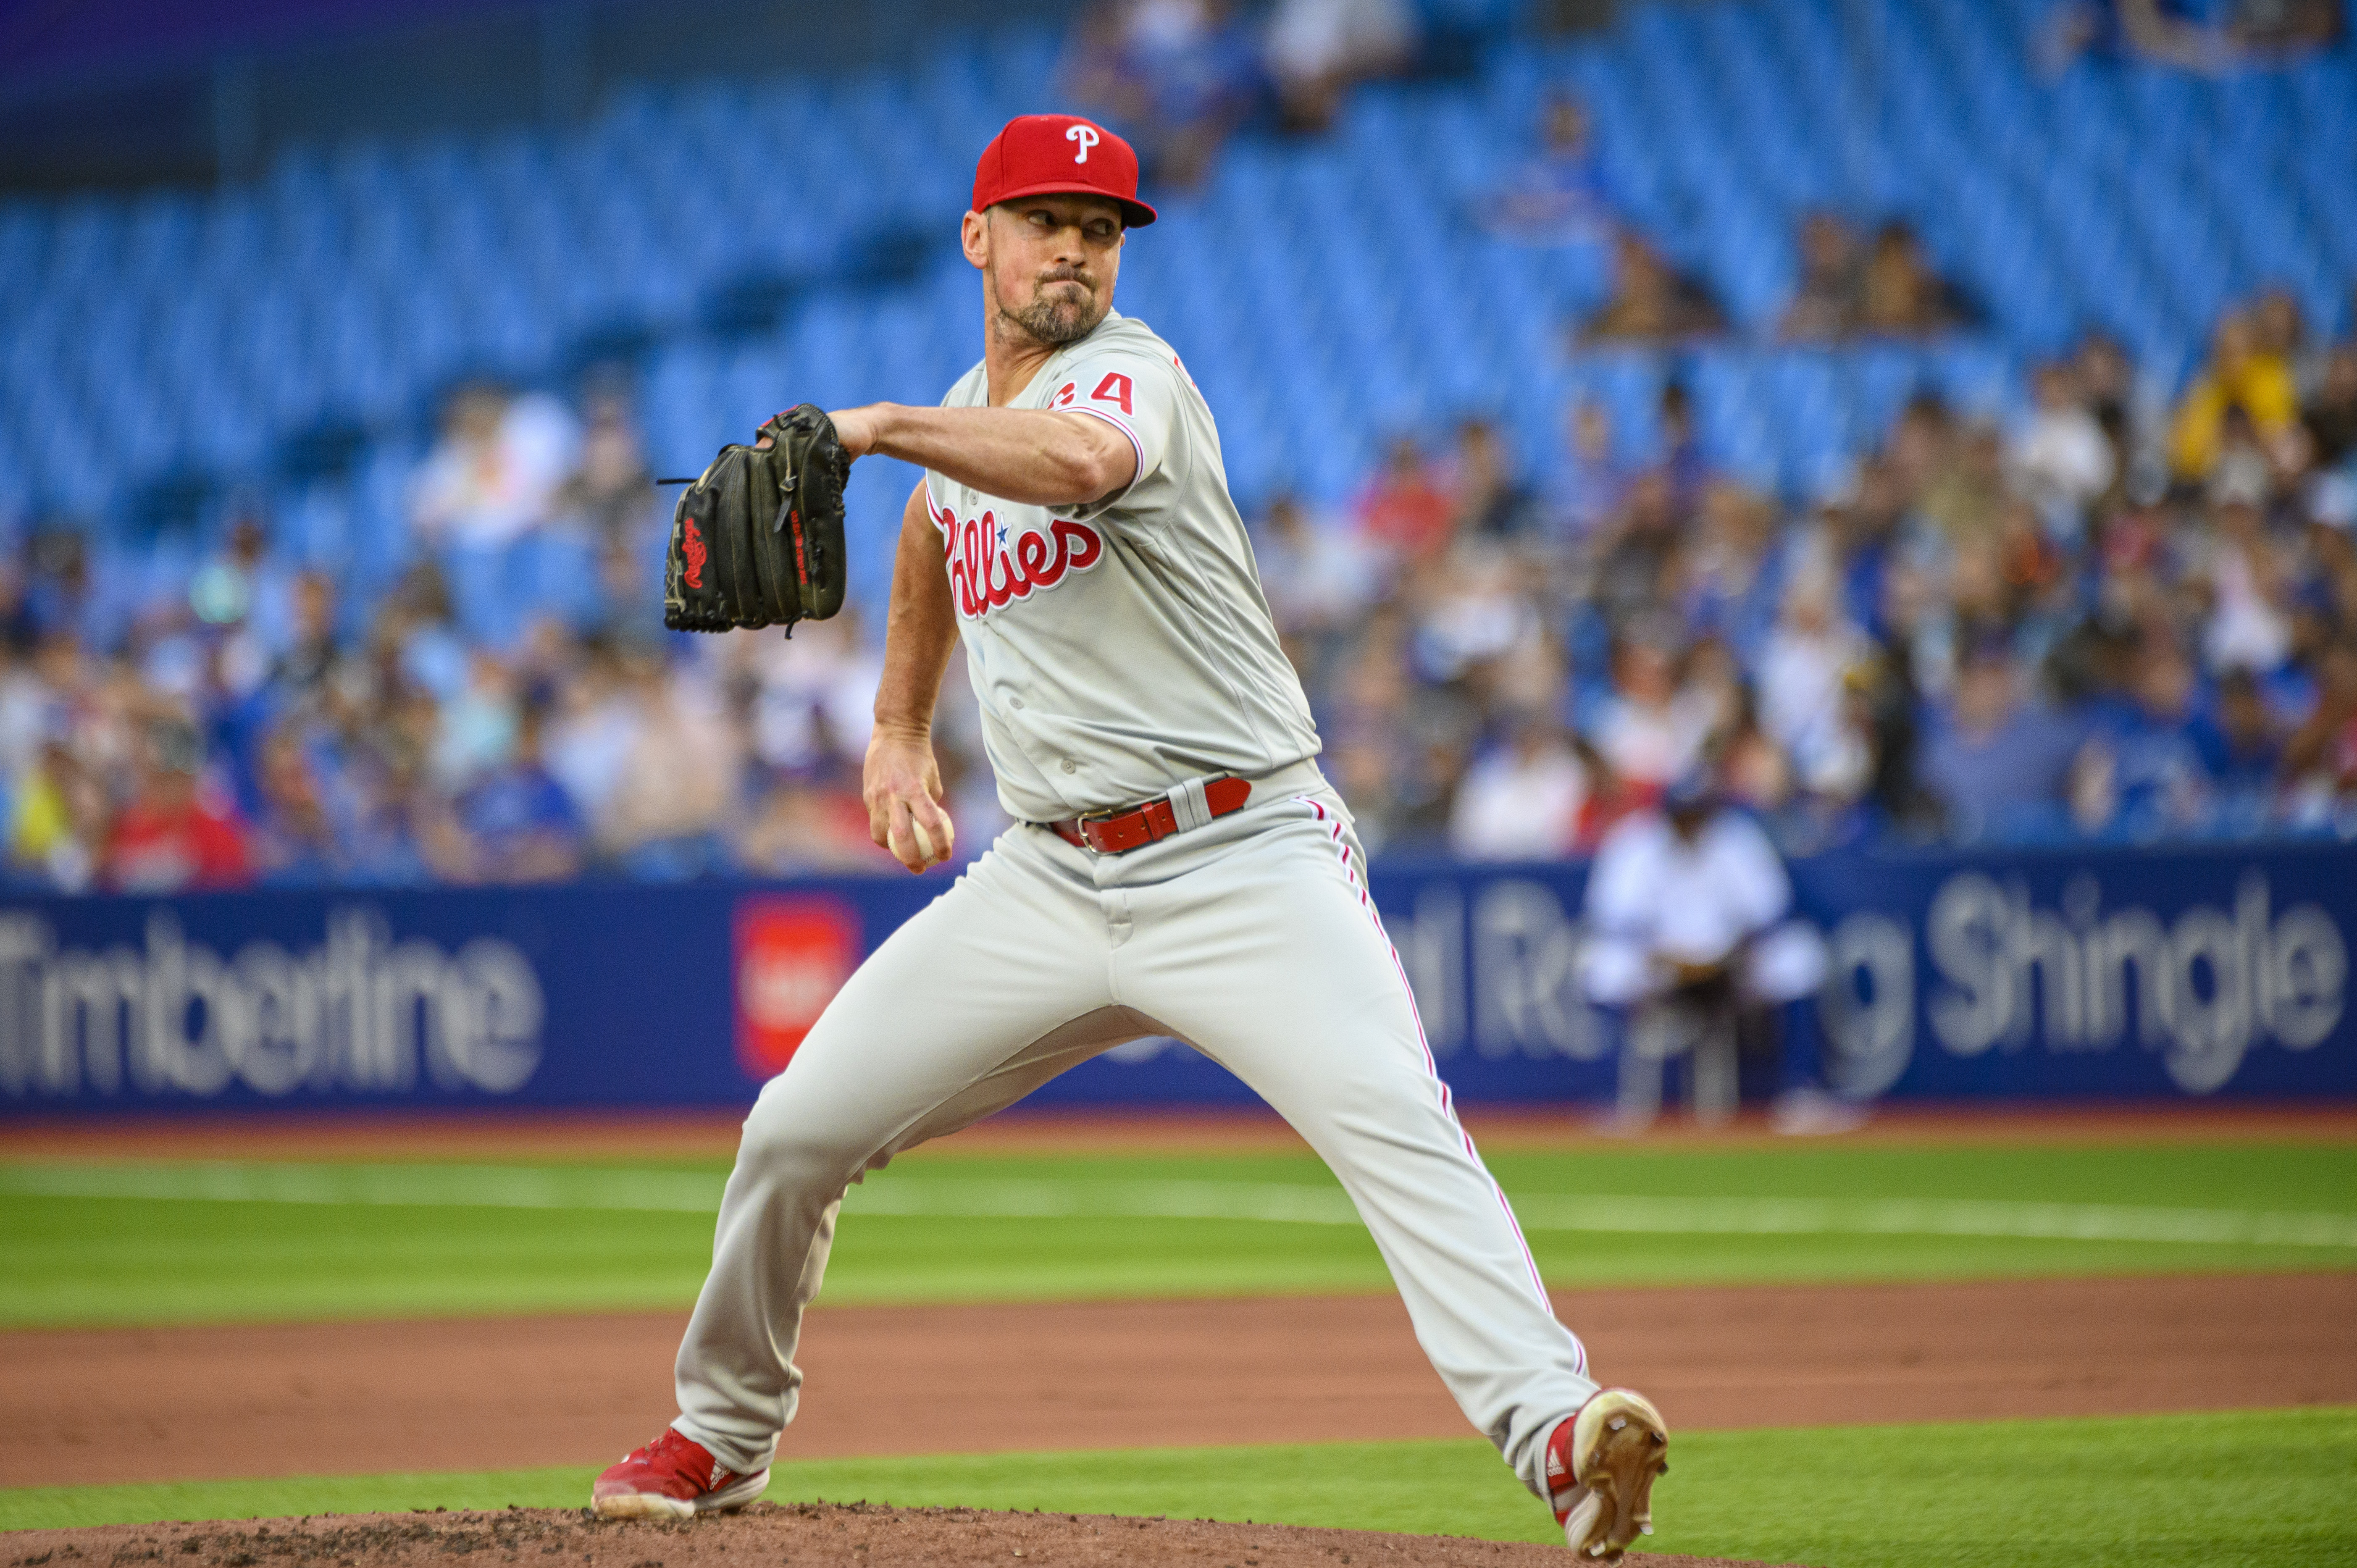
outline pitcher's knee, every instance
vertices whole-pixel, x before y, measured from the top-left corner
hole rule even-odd
[[[736,1163],[738,1170],[778,1179],[814,1183],[838,1191],[861,1171],[872,1151],[867,1141],[840,1117],[818,1113],[813,1106],[796,1103],[797,1096],[779,1093],[776,1080],[763,1091],[744,1125]]]

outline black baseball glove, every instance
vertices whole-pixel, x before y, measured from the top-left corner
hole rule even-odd
[[[666,563],[664,623],[673,629],[706,632],[765,627],[830,618],[840,609],[845,591],[845,488],[850,463],[827,414],[806,403],[774,416],[759,429],[766,445],[727,445],[678,500]]]

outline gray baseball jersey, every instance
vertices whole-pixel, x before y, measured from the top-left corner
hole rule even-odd
[[[1090,413],[1121,430],[1137,450],[1136,475],[1122,492],[1086,506],[1053,509],[1007,502],[928,471],[927,505],[943,537],[947,568],[1003,807],[1016,819],[1039,822],[1138,802],[1209,773],[1259,777],[1317,755],[1320,745],[1296,673],[1277,640],[1243,524],[1228,490],[1218,435],[1209,407],[1170,348],[1142,323],[1111,312],[1090,335],[1053,354],[1009,407]],[[942,400],[946,408],[986,405],[987,372],[977,363]]]

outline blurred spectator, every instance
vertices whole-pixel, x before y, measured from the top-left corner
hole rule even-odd
[[[2291,793],[2289,808],[2295,816],[2330,821],[2338,807],[2357,791],[2357,644],[2345,637],[2333,642],[2319,658],[2318,697],[2307,715],[2284,743],[2281,766]]]
[[[38,633],[88,636],[92,629],[87,543],[81,533],[60,529],[45,529],[36,532],[28,543],[23,587],[24,606]]]
[[[2350,468],[2357,456],[2357,341],[2336,346],[2326,359],[2316,392],[2301,415],[2301,426],[2306,438],[2305,464],[2319,468]]]
[[[1567,421],[1570,438],[1566,456],[1564,476],[1550,519],[1550,532],[1559,542],[1576,543],[1596,533],[1621,507],[1628,478],[1614,451],[1612,427],[1604,407],[1594,400],[1583,398],[1571,408]]]
[[[1445,551],[1454,535],[1458,508],[1437,467],[1428,462],[1412,437],[1403,435],[1392,441],[1383,470],[1362,493],[1356,507],[1361,533],[1372,544],[1395,559],[1410,562],[1428,559]]]
[[[1288,639],[1321,639],[1349,628],[1375,596],[1380,585],[1376,561],[1362,542],[1347,531],[1315,524],[1298,499],[1289,494],[1277,497],[1268,507],[1254,542],[1261,579],[1279,633]]]
[[[1702,500],[1700,537],[1678,558],[1684,574],[1684,611],[1687,624],[1696,631],[1719,638],[1748,657],[1758,652],[1776,618],[1783,583],[1782,561],[1777,550],[1775,507],[1766,498],[1729,480],[1711,484]]]
[[[685,674],[673,675],[653,661],[645,661],[630,675],[625,702],[625,731],[612,778],[592,822],[597,847],[632,875],[656,880],[674,880],[709,874],[722,865],[720,836],[735,803],[741,756],[739,746],[708,683]]]
[[[1555,245],[1608,239],[1616,222],[1616,209],[1603,167],[1593,144],[1587,113],[1578,100],[1560,92],[1550,92],[1541,108],[1539,152],[1517,168],[1508,183],[1493,194],[1482,217],[1487,227],[1504,238],[1533,245]]]
[[[0,559],[0,653],[20,656],[33,650],[43,630],[27,593],[27,574],[16,561]]]
[[[2080,531],[2089,507],[2110,489],[2117,470],[2114,447],[2093,413],[2082,401],[2070,367],[2061,361],[2040,365],[2032,374],[2033,412],[2014,435],[2006,456],[2014,490],[2037,508],[2050,532],[2071,537]]]
[[[2109,442],[2116,466],[2124,472],[2134,456],[2140,436],[2134,371],[2126,351],[2117,340],[2103,333],[2091,333],[2083,338],[2069,364],[2076,390]]]
[[[1154,185],[1189,189],[1202,180],[1225,138],[1257,110],[1267,91],[1256,39],[1227,0],[1117,0],[1091,7],[1079,21],[1064,73],[1077,102],[1127,130]]]
[[[2231,821],[2251,831],[2262,826],[2273,804],[2284,753],[2284,736],[2258,680],[2246,671],[2229,671],[2217,683],[2213,717],[2196,721],[2195,738]]]
[[[628,546],[656,514],[651,476],[641,450],[635,417],[626,394],[616,385],[601,385],[587,402],[586,428],[581,438],[578,467],[558,489],[557,510],[579,517],[603,542]]]
[[[2286,602],[2290,583],[2282,553],[2267,533],[2260,508],[2253,501],[2238,499],[2214,509],[2216,532],[2209,555],[2206,575],[2212,607],[2203,636],[2207,661],[2216,670],[2245,669],[2262,674],[2278,668],[2291,650],[2292,624]]]
[[[1630,487],[1620,512],[1605,533],[1592,542],[1593,567],[1588,585],[1595,603],[1610,626],[1621,627],[1667,602],[1681,562],[1683,517],[1668,476],[1658,467],[1640,474]]]
[[[2331,45],[2345,27],[2343,0],[2222,0],[2198,5],[2180,0],[2063,0],[2049,16],[2039,47],[2049,70],[2059,72],[2083,53],[2111,59],[2134,60],[2205,73],[2218,73],[2276,62]]]
[[[1885,224],[1877,233],[1862,272],[1858,293],[1857,330],[1871,336],[1910,337],[1932,335],[1970,323],[1975,317],[1957,289],[1932,270],[1910,225],[1896,220]]]
[[[2249,308],[2254,345],[2260,352],[2281,360],[2291,370],[2297,392],[2303,399],[2312,395],[2319,381],[2323,365],[2324,346],[2311,340],[2298,296],[2283,286],[2272,286],[2259,293]]]
[[[1415,13],[1406,0],[1276,0],[1269,23],[1266,59],[1286,124],[1297,130],[1318,132],[1329,126],[1347,89],[1360,81],[1402,70],[1412,61],[1418,39]]]
[[[1632,231],[1623,228],[1616,239],[1616,289],[1610,300],[1581,327],[1577,338],[1584,343],[1624,342],[1666,344],[1724,331],[1726,323],[1722,311],[1701,283],[1674,268],[1652,246]]]
[[[2090,746],[2090,761],[2096,770],[2093,798],[2083,798],[2083,826],[2115,824],[2131,838],[2145,839],[2204,831],[2215,819],[2217,780],[2212,767],[2213,749],[2196,713],[2197,673],[2190,660],[2168,639],[2150,639],[2140,646],[2135,662],[2130,702],[2101,725]]]
[[[1851,728],[1846,693],[1848,674],[1867,658],[1868,647],[1861,631],[1837,618],[1836,597],[1831,583],[1813,573],[1797,578],[1787,594],[1781,616],[1762,653],[1759,670],[1759,718],[1766,736],[1784,751],[1800,783],[1824,793],[1849,793],[1864,772],[1861,740]]]
[[[299,728],[288,725],[274,731],[264,746],[260,779],[261,808],[251,832],[250,855],[258,881],[276,886],[318,886],[335,882],[350,871]]]
[[[135,793],[112,823],[101,864],[101,876],[109,888],[121,892],[154,894],[241,886],[251,880],[243,830],[230,811],[208,800],[199,781],[199,739],[192,726],[178,719],[157,719],[148,724],[138,744]]]
[[[1625,639],[1613,660],[1613,692],[1600,708],[1590,736],[1598,752],[1617,778],[1654,795],[1673,779],[1695,765],[1709,735],[1711,712],[1701,693],[1680,689],[1676,651],[1656,628]]]
[[[560,487],[572,472],[580,440],[574,417],[554,398],[536,393],[512,398],[493,386],[477,384],[456,393],[446,412],[443,435],[417,478],[412,521],[423,539],[478,548],[504,545],[548,521]]]
[[[458,863],[452,874],[457,881],[516,884],[565,880],[578,875],[584,863],[587,837],[580,814],[570,797],[544,764],[543,746],[545,710],[531,703],[519,715],[512,745],[503,758],[457,797],[454,804],[451,846]]]
[[[1952,832],[1965,840],[2035,827],[2050,814],[2059,814],[2081,743],[2080,727],[2068,717],[2032,703],[2025,688],[2026,675],[2002,643],[1986,642],[1970,650],[1958,671],[1953,703],[1935,719],[1922,758],[1920,779],[1944,808]]]
[[[1494,538],[1515,538],[1536,526],[1537,511],[1534,497],[1520,482],[1512,458],[1493,423],[1479,418],[1465,420],[1458,424],[1457,447],[1448,465],[1445,482],[1452,496],[1457,514],[1455,532],[1459,535],[1485,535]]]
[[[1559,859],[1570,854],[1579,840],[1582,813],[1588,799],[1589,777],[1569,739],[1543,716],[1526,714],[1513,721],[1507,740],[1475,759],[1458,789],[1449,823],[1449,849],[1466,859],[1491,861]]]
[[[756,686],[749,727],[753,754],[772,770],[805,776],[825,770],[838,759],[865,756],[882,665],[862,642],[857,607],[847,604],[836,618],[802,628],[792,639],[747,637],[732,639],[748,652]]]
[[[94,847],[102,842],[107,809],[103,789],[61,738],[44,742],[34,760],[11,777],[15,789],[10,803],[8,854],[19,873],[67,893],[88,888],[96,872]]]
[[[431,758],[435,779],[445,789],[458,791],[507,761],[515,744],[518,721],[518,698],[511,672],[497,655],[479,649],[470,656],[467,683],[439,707]]]
[[[2008,507],[2002,437],[1993,422],[1976,421],[1960,427],[1947,420],[1944,411],[1934,411],[1920,403],[1910,413],[1925,440],[1928,463],[1915,506],[1921,516],[1939,529],[1950,545],[1961,548],[1988,545],[1996,539]]]
[[[1690,393],[1682,381],[1672,379],[1664,382],[1658,404],[1661,453],[1658,467],[1670,485],[1673,503],[1682,516],[1690,515],[1702,501],[1713,477],[1711,465],[1695,429]]]
[[[2265,510],[2275,496],[2278,469],[2277,457],[2289,450],[2280,445],[2273,450],[2263,441],[2247,411],[2239,404],[2228,404],[2221,421],[2214,459],[2202,491],[2213,505],[2240,504]]]
[[[1432,584],[1415,626],[1413,645],[1415,669],[1428,681],[1443,686],[1473,676],[1488,677],[1497,661],[1533,652],[1541,627],[1513,558],[1491,542],[1468,542],[1450,556]],[[1553,700],[1552,684],[1528,694],[1534,703]],[[1526,660],[1516,660],[1526,672],[1536,668]]]
[[[888,864],[868,836],[868,817],[856,790],[828,789],[807,779],[781,779],[766,793],[738,845],[738,863],[747,872],[771,876],[875,871]],[[959,847],[963,850],[974,824],[952,802],[952,820],[960,823]]]
[[[2222,318],[2214,333],[2212,358],[2180,400],[2169,435],[2171,467],[2179,478],[2193,482],[2208,478],[2224,451],[2230,413],[2238,409],[2257,439],[2270,444],[2286,435],[2298,413],[2298,392],[2290,366],[2281,356],[2262,349],[2248,316],[2232,310]]]
[[[1805,215],[1798,230],[1801,277],[1779,326],[1780,336],[1791,342],[1829,342],[1848,337],[1857,329],[1862,310],[1862,281],[1857,242],[1849,227],[1835,214],[1820,209]]]
[[[1827,779],[1824,791],[1829,805],[1852,805],[1852,825],[1909,840],[1932,837],[1943,825],[1943,810],[1937,797],[1924,786],[1919,766],[1921,700],[1904,658],[1887,653],[1852,670],[1845,683],[1846,727],[1862,744],[1860,778],[1855,782]]]

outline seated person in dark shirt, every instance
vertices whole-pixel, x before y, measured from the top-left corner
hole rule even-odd
[[[1677,271],[1641,236],[1624,229],[1616,241],[1617,284],[1614,297],[1583,326],[1579,337],[1584,343],[1631,342],[1662,344],[1725,331],[1726,318],[1701,284]]]
[[[1897,337],[1926,336],[1973,324],[1975,314],[1955,287],[1932,269],[1912,229],[1902,221],[1891,221],[1878,232],[1861,277],[1857,329],[1865,334]]]
[[[1798,235],[1801,272],[1794,294],[1779,324],[1780,337],[1791,342],[1823,342],[1844,338],[1856,330],[1860,306],[1860,270],[1857,241],[1847,225],[1833,213],[1818,209],[1803,218]]]

